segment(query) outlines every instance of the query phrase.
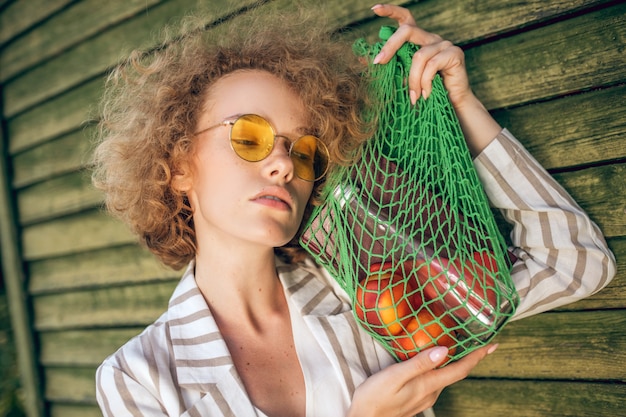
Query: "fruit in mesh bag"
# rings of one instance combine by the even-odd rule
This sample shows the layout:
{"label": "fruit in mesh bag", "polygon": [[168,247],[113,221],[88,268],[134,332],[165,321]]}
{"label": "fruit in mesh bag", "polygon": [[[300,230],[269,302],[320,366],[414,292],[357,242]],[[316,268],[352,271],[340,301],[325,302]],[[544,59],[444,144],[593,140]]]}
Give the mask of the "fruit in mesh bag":
{"label": "fruit in mesh bag", "polygon": [[457,342],[454,336],[455,332],[451,329],[455,326],[455,322],[449,315],[442,313],[436,317],[425,307],[418,311],[414,318],[407,323],[405,330],[391,340],[390,345],[397,357],[401,360],[406,360],[412,357],[422,350],[437,346],[446,346],[449,350],[449,356],[454,355]]}
{"label": "fruit in mesh bag", "polygon": [[391,336],[399,334],[408,324],[412,318],[413,308],[409,300],[410,296],[417,291],[417,283],[413,280],[404,280],[403,267],[392,271],[390,262],[384,264],[375,264],[371,267],[369,275],[361,281],[356,290],[354,310],[356,314],[366,327],[383,336]]}
{"label": "fruit in mesh bag", "polygon": [[362,280],[356,290],[355,305],[355,313],[368,328],[383,336],[390,336],[390,346],[399,359],[406,360],[426,348],[437,346],[447,346],[451,355],[455,354],[457,341],[455,331],[456,322],[445,311],[440,301],[427,301],[428,306],[425,305],[422,293],[417,289],[422,285],[424,280],[440,272],[435,269],[429,270],[423,261],[408,261],[394,268],[390,262],[372,265],[369,276]]}

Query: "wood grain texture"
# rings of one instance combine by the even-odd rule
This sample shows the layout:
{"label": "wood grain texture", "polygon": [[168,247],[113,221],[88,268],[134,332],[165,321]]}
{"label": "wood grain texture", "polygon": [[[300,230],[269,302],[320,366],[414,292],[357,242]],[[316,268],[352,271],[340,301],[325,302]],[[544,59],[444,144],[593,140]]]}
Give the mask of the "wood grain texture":
{"label": "wood grain texture", "polygon": [[[82,0],[73,4],[62,13],[57,14],[44,21],[6,46],[0,55],[0,83],[23,72],[42,61],[50,59],[68,49],[120,22],[128,19],[140,13],[150,14],[150,8],[163,0],[109,0],[105,2],[98,0]],[[25,15],[31,15],[32,7],[28,13],[21,11]]]}
{"label": "wood grain texture", "polygon": [[626,62],[623,58],[624,40],[626,36],[626,4],[619,4],[614,6],[513,36],[475,47],[466,51],[466,62],[472,86],[476,94],[489,109],[513,106],[586,90],[614,85],[624,81]]}
{"label": "wood grain texture", "polygon": [[145,328],[138,327],[134,328],[73,330],[42,332],[40,338],[41,363],[47,367],[90,367],[94,369],[101,364],[103,360],[114,352],[130,339],[140,333]]}
{"label": "wood grain texture", "polygon": [[408,6],[419,25],[429,31],[436,33],[458,44],[463,45],[497,37],[501,37],[508,33],[515,32],[534,26],[548,26],[552,21],[566,19],[572,15],[610,3],[610,0],[554,0],[547,2],[543,0],[529,0],[510,2],[495,0],[467,1],[448,0],[424,0]]}
{"label": "wood grain texture", "polygon": [[91,139],[94,135],[94,128],[90,126],[70,133],[49,141],[18,154],[13,159],[13,188],[19,189],[44,180],[80,170],[88,163],[92,149]]}
{"label": "wood grain texture", "polygon": [[134,326],[146,326],[155,320],[166,310],[169,299],[178,280],[168,282],[160,282],[144,284],[104,288],[93,291],[89,290],[40,295],[33,299],[34,311],[34,327],[40,331],[119,326],[123,327]]}
{"label": "wood grain texture", "polygon": [[626,385],[618,383],[594,383],[566,381],[504,380],[478,380],[472,379],[463,381],[444,390],[435,407],[436,417],[615,417],[619,416],[626,405]]}
{"label": "wood grain texture", "polygon": [[91,251],[85,251],[63,256],[58,256],[29,262],[30,279],[29,292],[35,294],[83,289],[104,287],[136,283],[173,280],[181,277],[183,271],[174,271],[164,266],[146,249],[141,248],[136,244],[108,247]]}
{"label": "wood grain texture", "polygon": [[[124,22],[77,44],[66,52],[40,64],[6,84],[5,91],[6,103],[4,111],[6,116],[10,117],[36,104],[49,99],[93,78],[99,76],[135,49],[147,50],[154,47],[154,32],[188,13],[199,12],[206,3],[200,0],[178,0],[162,3],[152,8],[150,13],[140,14],[134,19]],[[250,0],[227,1],[222,0],[212,2],[213,14],[204,13],[203,18],[207,23],[225,16],[243,6],[251,4]]]}
{"label": "wood grain texture", "polygon": [[67,403],[73,403],[89,405],[95,405],[95,369],[91,367],[51,367],[46,369],[44,373],[45,385],[45,397],[56,402]]}
{"label": "wood grain texture", "polygon": [[23,241],[23,258],[29,261],[46,258],[60,256],[72,253],[137,242],[135,238],[122,223],[96,210],[92,210],[71,216],[57,219],[53,222],[49,222],[31,225],[23,229],[22,237]]}
{"label": "wood grain texture", "polygon": [[626,309],[577,312],[549,312],[507,324],[493,341],[501,344],[497,351],[481,363],[470,374],[475,377],[488,378],[574,380],[608,380],[626,382],[626,340],[623,335],[623,330],[626,326]]}
{"label": "wood grain texture", "polygon": [[[31,0],[27,1],[15,1],[7,5],[0,14],[0,45],[5,43],[21,34],[37,23],[49,17],[76,0]],[[10,2],[12,0],[8,0],[2,3]]]}
{"label": "wood grain texture", "polygon": [[494,118],[503,126],[510,130],[546,169],[555,169],[573,167],[626,158],[626,123],[623,116],[626,112],[626,83],[616,86],[563,97],[553,100],[493,112]]}
{"label": "wood grain texture", "polygon": [[18,205],[20,209],[20,223],[24,226],[34,223],[69,215],[101,206],[103,199],[102,193],[92,186],[89,173],[85,171],[76,171],[33,185],[23,190],[18,193]]}
{"label": "wood grain texture", "polygon": [[50,417],[102,417],[102,413],[99,408],[95,405],[89,405],[66,403],[52,403],[49,408]]}
{"label": "wood grain texture", "polygon": [[7,121],[7,129],[9,133],[9,153],[14,154],[24,151],[52,139],[80,130],[95,118],[104,84],[104,79],[99,78],[66,92],[53,99],[42,104],[32,110]]}

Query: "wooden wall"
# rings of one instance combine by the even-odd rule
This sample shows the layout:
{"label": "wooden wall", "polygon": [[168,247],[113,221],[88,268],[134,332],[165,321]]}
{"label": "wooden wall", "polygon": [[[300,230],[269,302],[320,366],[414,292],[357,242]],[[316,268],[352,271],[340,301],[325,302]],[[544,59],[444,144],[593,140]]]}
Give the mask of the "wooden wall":
{"label": "wooden wall", "polygon": [[[10,219],[13,206],[20,242],[14,245],[24,265],[22,272],[5,267],[5,280],[24,273],[27,308],[32,307],[32,334],[36,342],[36,362],[41,368],[41,384],[37,384],[47,409],[45,415],[64,417],[100,415],[94,400],[94,370],[104,358],[163,312],[179,274],[163,268],[138,246],[125,228],[101,212],[101,196],[89,186],[89,175],[82,169],[89,152],[94,113],[106,71],[133,48],[150,49],[157,29],[180,16],[209,4],[203,15],[208,23],[244,9],[253,1],[149,0],[0,0],[0,84],[2,89],[3,163],[8,169],[3,178],[13,201],[0,208],[4,217]],[[478,367],[469,379],[445,390],[437,406],[439,416],[485,417],[518,416],[621,416],[626,404],[626,127],[626,41],[626,6],[622,1],[590,0],[551,1],[535,0],[426,0],[409,4],[420,25],[465,47],[470,78],[476,92],[501,123],[508,126],[584,207],[603,230],[618,260],[618,276],[608,288],[593,297],[562,309],[510,324],[497,339],[502,344],[496,354]],[[320,12],[332,16],[337,28],[351,23],[374,35],[383,21],[371,18],[370,2],[359,0],[323,0]],[[273,0],[261,7],[285,7],[289,0]]]}

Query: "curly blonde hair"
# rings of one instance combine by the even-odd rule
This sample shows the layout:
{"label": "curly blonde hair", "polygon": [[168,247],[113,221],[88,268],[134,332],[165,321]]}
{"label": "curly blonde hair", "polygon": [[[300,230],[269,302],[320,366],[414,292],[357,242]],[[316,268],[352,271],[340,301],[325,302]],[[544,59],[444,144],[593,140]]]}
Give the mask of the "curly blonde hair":
{"label": "curly blonde hair", "polygon": [[[93,159],[93,184],[104,192],[106,208],[114,215],[122,219],[149,249],[165,264],[175,269],[181,268],[195,257],[196,243],[191,206],[186,197],[172,186],[172,179],[182,162],[189,159],[194,149],[194,130],[204,101],[212,85],[224,75],[243,69],[265,70],[289,84],[306,105],[308,123],[329,148],[332,164],[344,164],[350,161],[358,144],[368,137],[370,129],[362,119],[362,111],[368,100],[367,88],[361,73],[362,68],[351,52],[347,41],[337,39],[317,23],[313,24],[310,13],[299,10],[296,15],[277,13],[251,13],[236,18],[236,23],[221,24],[211,30],[190,31],[174,40],[166,40],[152,53],[136,52],[112,71],[108,79],[101,105],[101,116]],[[322,185],[318,181],[310,205]]]}

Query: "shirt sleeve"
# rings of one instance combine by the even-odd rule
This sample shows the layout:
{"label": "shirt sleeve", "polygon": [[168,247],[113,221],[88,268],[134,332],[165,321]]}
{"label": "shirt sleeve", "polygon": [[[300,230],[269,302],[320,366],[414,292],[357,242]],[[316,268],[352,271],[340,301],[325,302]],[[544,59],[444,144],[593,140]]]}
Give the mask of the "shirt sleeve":
{"label": "shirt sleeve", "polygon": [[511,250],[517,259],[512,266],[511,276],[521,299],[513,319],[526,317],[582,299],[600,290],[608,284],[616,272],[615,259],[598,227],[570,196],[528,152],[511,133],[504,129],[473,162],[489,199],[494,207],[500,209],[505,219],[512,224],[511,239],[512,245]]}
{"label": "shirt sleeve", "polygon": [[96,375],[96,398],[102,412],[105,417],[143,416],[146,415],[158,417],[161,416],[168,416],[167,412],[161,405],[158,399],[148,389],[138,382],[127,372],[111,363],[106,362],[98,368]]}

